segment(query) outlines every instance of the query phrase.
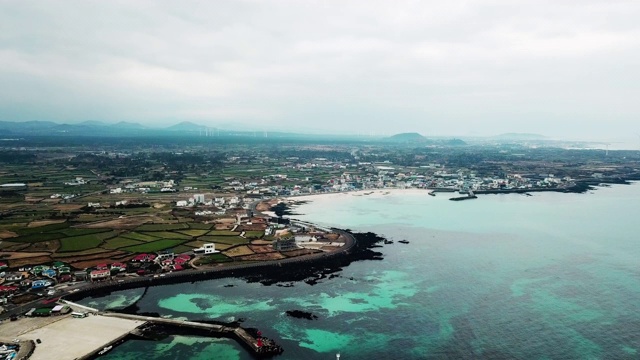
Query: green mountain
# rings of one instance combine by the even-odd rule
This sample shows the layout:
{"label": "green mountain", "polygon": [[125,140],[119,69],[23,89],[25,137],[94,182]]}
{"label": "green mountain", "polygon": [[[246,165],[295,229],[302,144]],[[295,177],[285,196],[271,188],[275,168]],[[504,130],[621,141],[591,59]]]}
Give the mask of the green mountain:
{"label": "green mountain", "polygon": [[385,139],[385,141],[391,142],[404,143],[413,143],[426,142],[427,140],[426,138],[418,133],[412,132],[414,133],[402,133],[394,135]]}

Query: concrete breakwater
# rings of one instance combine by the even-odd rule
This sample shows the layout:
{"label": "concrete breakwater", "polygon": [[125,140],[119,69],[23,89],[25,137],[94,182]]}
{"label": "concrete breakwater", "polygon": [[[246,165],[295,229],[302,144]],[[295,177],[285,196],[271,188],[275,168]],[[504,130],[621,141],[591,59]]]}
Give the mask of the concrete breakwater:
{"label": "concrete breakwater", "polygon": [[[194,321],[170,319],[118,313],[104,312],[99,316],[111,317],[144,322],[144,324],[132,332],[138,336],[144,336],[145,331],[144,328],[150,325],[155,326],[160,326],[165,333],[172,334],[187,334],[201,336],[226,337],[235,339],[250,351],[254,356],[261,357],[269,357],[281,354],[284,350],[268,338],[263,337],[257,333],[238,326],[225,325]],[[83,359],[93,359],[97,357],[102,347],[81,358]],[[119,344],[130,335],[126,334],[105,346],[114,346]]]}
{"label": "concrete breakwater", "polygon": [[468,200],[477,199],[477,196],[473,195],[468,195],[470,196],[454,197],[449,199],[449,200],[454,201],[461,201]]}

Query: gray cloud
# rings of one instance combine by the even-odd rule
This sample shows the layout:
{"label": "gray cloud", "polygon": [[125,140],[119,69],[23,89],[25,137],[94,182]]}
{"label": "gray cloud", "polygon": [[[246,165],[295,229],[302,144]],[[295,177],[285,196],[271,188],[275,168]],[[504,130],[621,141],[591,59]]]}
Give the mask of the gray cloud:
{"label": "gray cloud", "polygon": [[543,133],[552,136],[593,137],[617,137],[638,131],[640,64],[640,4],[635,1],[386,1],[288,1],[128,1],[0,2],[0,119],[17,121],[38,119],[74,122],[86,120],[135,121],[154,125],[186,120],[210,124],[236,122],[261,127],[317,129],[326,132],[378,132],[418,131],[425,134],[490,134],[515,131]]}

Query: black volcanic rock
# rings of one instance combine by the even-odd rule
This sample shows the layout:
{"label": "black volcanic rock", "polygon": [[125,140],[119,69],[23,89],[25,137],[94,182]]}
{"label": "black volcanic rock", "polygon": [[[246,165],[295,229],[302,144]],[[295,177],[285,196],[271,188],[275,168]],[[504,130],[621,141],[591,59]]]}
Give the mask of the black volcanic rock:
{"label": "black volcanic rock", "polygon": [[303,319],[312,320],[317,320],[318,316],[315,315],[310,312],[307,312],[299,310],[288,310],[290,311],[286,311],[287,316]]}

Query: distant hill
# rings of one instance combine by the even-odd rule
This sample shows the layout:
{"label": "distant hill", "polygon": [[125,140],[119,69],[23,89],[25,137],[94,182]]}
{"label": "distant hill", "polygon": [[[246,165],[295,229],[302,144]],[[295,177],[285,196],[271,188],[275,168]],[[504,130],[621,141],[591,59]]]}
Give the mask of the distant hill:
{"label": "distant hill", "polygon": [[127,121],[122,121],[115,124],[110,125],[110,126],[115,127],[122,129],[144,129],[146,128],[142,125],[138,123],[126,122]]}
{"label": "distant hill", "polygon": [[89,120],[78,123],[78,125],[95,126],[104,126],[109,125],[101,121],[93,120]]}
{"label": "distant hill", "polygon": [[192,132],[195,131],[200,131],[206,128],[205,126],[193,123],[194,122],[185,121],[168,127],[167,126],[166,130],[173,131]]}
{"label": "distant hill", "polygon": [[423,136],[418,133],[412,132],[414,133],[402,133],[394,135],[385,139],[384,140],[388,142],[409,143],[427,142],[426,141],[427,139]]}
{"label": "distant hill", "polygon": [[444,143],[445,145],[454,146],[463,146],[468,144],[464,141],[463,140],[454,138],[455,139],[445,140]]}
{"label": "distant hill", "polygon": [[501,140],[542,140],[546,139],[546,137],[542,135],[537,134],[525,133],[505,133],[493,137],[493,138]]}

